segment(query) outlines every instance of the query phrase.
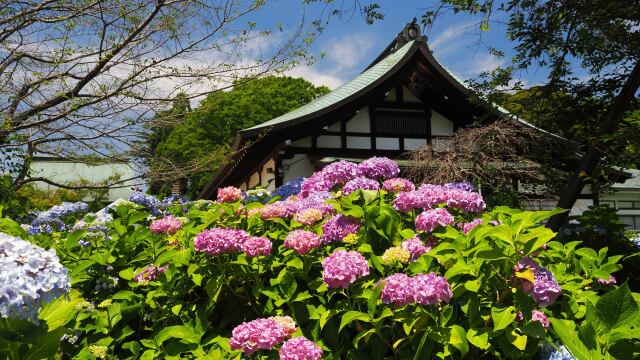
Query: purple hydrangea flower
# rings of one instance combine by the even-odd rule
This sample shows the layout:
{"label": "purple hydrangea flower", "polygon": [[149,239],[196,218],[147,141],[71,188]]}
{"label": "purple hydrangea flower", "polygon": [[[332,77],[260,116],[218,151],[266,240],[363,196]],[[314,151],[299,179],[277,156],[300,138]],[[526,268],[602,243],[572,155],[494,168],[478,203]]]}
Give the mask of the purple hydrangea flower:
{"label": "purple hydrangea flower", "polygon": [[360,189],[365,190],[379,190],[380,186],[378,182],[364,177],[358,177],[347,182],[343,188],[343,192],[346,196],[353,192]]}
{"label": "purple hydrangea flower", "polygon": [[240,248],[247,256],[252,257],[263,256],[267,256],[271,253],[272,245],[271,241],[265,237],[250,237],[240,243]]}
{"label": "purple hydrangea flower", "polygon": [[151,281],[155,281],[160,273],[164,273],[167,269],[167,266],[163,266],[159,267],[155,266],[149,266],[144,269],[134,276],[134,280],[139,284],[145,284]]}
{"label": "purple hydrangea flower", "polygon": [[548,319],[544,313],[538,310],[533,310],[532,312],[532,316],[531,320],[532,322],[536,321],[541,323],[544,328],[548,328],[550,324],[550,323]]}
{"label": "purple hydrangea flower", "polygon": [[297,253],[302,255],[308,253],[314,249],[320,246],[321,240],[319,236],[313,232],[304,230],[294,230],[287,235],[284,242],[284,246],[288,248],[293,248]]}
{"label": "purple hydrangea flower", "polygon": [[236,251],[241,250],[241,245],[251,237],[243,230],[224,228],[214,228],[212,229],[206,230],[196,236],[194,242],[194,246],[197,251],[203,252],[215,256],[227,252]]}
{"label": "purple hydrangea flower", "polygon": [[393,178],[384,181],[382,187],[385,191],[390,192],[404,192],[411,191],[415,190],[415,185],[409,180],[402,178]]}
{"label": "purple hydrangea flower", "polygon": [[360,221],[352,217],[340,214],[333,217],[326,221],[323,225],[323,239],[325,243],[329,243],[335,241],[339,241],[348,235],[357,233],[360,227]]}
{"label": "purple hydrangea flower", "polygon": [[445,188],[452,189],[461,190],[471,192],[475,191],[475,189],[472,183],[468,182],[456,182],[454,183],[446,183],[443,185]]}
{"label": "purple hydrangea flower", "polygon": [[400,170],[396,162],[392,160],[385,157],[373,157],[366,160],[359,164],[357,168],[358,170],[358,174],[362,176],[377,180],[382,179],[390,179],[395,177],[399,174]]}
{"label": "purple hydrangea flower", "polygon": [[170,215],[160,219],[156,220],[150,225],[150,229],[152,233],[157,234],[163,234],[172,235],[182,228],[182,222],[177,218],[171,215]]}
{"label": "purple hydrangea flower", "polygon": [[325,177],[332,185],[332,186],[340,184],[344,185],[344,184],[358,176],[358,165],[354,163],[345,160],[341,160],[330,164],[326,166],[321,170]]}
{"label": "purple hydrangea flower", "polygon": [[597,283],[604,286],[609,286],[614,285],[616,284],[616,280],[614,276],[612,275],[610,275],[609,279],[603,279],[599,278],[597,279]]}
{"label": "purple hydrangea flower", "polygon": [[413,277],[412,280],[415,293],[415,301],[420,304],[425,305],[433,305],[442,302],[449,302],[452,296],[453,295],[449,284],[445,278],[437,275],[434,272],[429,274],[419,274]]}
{"label": "purple hydrangea flower", "polygon": [[313,174],[308,178],[304,180],[301,186],[301,190],[299,194],[300,198],[304,199],[308,196],[316,192],[326,191],[330,191],[334,185],[330,180],[326,178],[323,172],[319,171]]}
{"label": "purple hydrangea flower", "polygon": [[273,319],[260,318],[249,322],[245,322],[235,327],[232,331],[232,336],[230,340],[230,347],[234,350],[242,350],[243,353],[250,356],[256,351],[260,349],[269,350],[286,340],[290,335],[283,326],[279,324]]}
{"label": "purple hydrangea flower", "polygon": [[430,232],[440,226],[445,226],[453,224],[455,220],[453,216],[444,208],[437,208],[435,209],[427,210],[418,215],[415,222],[417,230],[421,230],[426,232]]}
{"label": "purple hydrangea flower", "polygon": [[553,303],[561,295],[561,289],[559,285],[551,272],[539,265],[529,257],[523,257],[514,268],[514,272],[522,272],[528,269],[532,270],[534,275],[534,282],[532,283],[526,279],[521,277],[515,277],[515,282],[520,284],[524,292],[529,294],[538,306],[545,307]]}
{"label": "purple hydrangea flower", "polygon": [[414,291],[410,277],[402,273],[397,273],[387,277],[383,280],[384,285],[381,292],[381,299],[386,304],[393,304],[396,306],[403,306],[414,302]]}
{"label": "purple hydrangea flower", "polygon": [[279,350],[279,356],[280,360],[319,360],[322,358],[323,352],[321,348],[311,341],[306,338],[301,336],[286,341]]}
{"label": "purple hydrangea flower", "polygon": [[356,251],[337,250],[333,254],[322,261],[323,273],[323,279],[326,285],[330,288],[347,288],[359,278],[369,274],[369,267],[366,259],[361,254]]}
{"label": "purple hydrangea flower", "polygon": [[469,233],[472,229],[479,225],[483,223],[483,219],[475,219],[470,222],[466,223],[461,223],[457,225],[463,232],[465,235]]}
{"label": "purple hydrangea flower", "polygon": [[416,236],[410,239],[406,240],[402,242],[401,247],[409,252],[410,256],[409,261],[412,262],[416,260],[421,256],[426,253],[432,248],[433,244],[429,242],[426,246],[417,234]]}

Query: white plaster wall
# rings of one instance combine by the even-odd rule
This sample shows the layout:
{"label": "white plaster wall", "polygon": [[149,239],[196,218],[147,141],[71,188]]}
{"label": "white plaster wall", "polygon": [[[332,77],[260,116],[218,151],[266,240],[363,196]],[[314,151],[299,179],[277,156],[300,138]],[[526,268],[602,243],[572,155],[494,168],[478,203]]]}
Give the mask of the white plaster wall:
{"label": "white plaster wall", "polygon": [[296,154],[293,158],[289,159],[283,159],[282,164],[283,168],[283,182],[285,183],[295,178],[300,176],[307,177],[315,172],[315,167],[310,161],[306,155]]}
{"label": "white plaster wall", "polygon": [[432,135],[453,135],[454,131],[453,130],[454,126],[453,122],[449,120],[435,110],[431,110],[431,129]]}
{"label": "white plaster wall", "polygon": [[405,138],[404,141],[404,146],[405,150],[412,150],[420,146],[427,144],[427,140],[425,139],[417,139]]}
{"label": "white plaster wall", "polygon": [[593,200],[589,199],[577,199],[573,207],[569,212],[569,216],[576,216],[581,214],[585,211],[588,210],[589,206],[593,206],[594,205]]}
{"label": "white plaster wall", "polygon": [[371,142],[370,137],[369,137],[347,136],[347,147],[349,148],[362,149],[370,149],[371,147]]}
{"label": "white plaster wall", "polygon": [[317,138],[317,146],[320,148],[340,148],[341,146],[341,137],[339,136],[327,135],[322,135]]}
{"label": "white plaster wall", "polygon": [[444,138],[436,138],[432,140],[432,144],[433,148],[436,152],[438,151],[442,151],[451,150],[453,147],[453,141],[452,139]]}
{"label": "white plaster wall", "polygon": [[365,108],[360,109],[356,115],[347,122],[346,126],[347,132],[363,132],[370,133],[371,129],[370,128],[370,120],[368,108],[364,107]]}
{"label": "white plaster wall", "polygon": [[254,172],[256,173],[252,174],[249,180],[248,184],[248,188],[253,188],[258,185],[260,184],[259,179],[259,174],[258,172]]}
{"label": "white plaster wall", "polygon": [[383,137],[377,137],[376,140],[376,147],[377,149],[388,150],[399,150],[400,148],[399,139],[397,138]]}
{"label": "white plaster wall", "polygon": [[294,141],[292,141],[291,145],[297,147],[304,147],[308,148],[311,147],[312,141],[311,137],[305,137]]}
{"label": "white plaster wall", "polygon": [[[275,162],[272,158],[262,167],[261,179],[262,181],[260,185],[271,191],[275,190]],[[268,169],[274,170],[269,174]]]}
{"label": "white plaster wall", "polygon": [[341,123],[339,122],[333,124],[328,127],[328,131],[335,131],[340,132],[341,130]]}
{"label": "white plaster wall", "polygon": [[403,86],[403,100],[406,102],[416,103],[420,103],[421,101],[410,92],[408,88]]}

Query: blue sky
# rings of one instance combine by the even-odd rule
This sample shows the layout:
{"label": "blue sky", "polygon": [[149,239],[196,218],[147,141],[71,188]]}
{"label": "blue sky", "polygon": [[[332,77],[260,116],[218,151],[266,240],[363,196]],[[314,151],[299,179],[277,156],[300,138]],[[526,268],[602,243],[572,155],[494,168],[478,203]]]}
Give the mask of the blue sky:
{"label": "blue sky", "polygon": [[[322,53],[327,54],[311,66],[302,66],[291,71],[287,74],[303,77],[317,84],[326,85],[333,89],[357,75],[382,51],[401,29],[415,16],[419,19],[425,8],[435,3],[428,0],[404,0],[400,1],[380,0],[381,11],[386,17],[368,26],[357,11],[351,18],[333,18],[327,28],[316,40],[311,48],[311,53],[318,56]],[[479,44],[478,18],[462,14],[446,14],[438,20],[433,28],[427,33],[429,45],[438,61],[460,78],[465,80],[476,77],[479,73],[507,63],[511,52],[511,43],[507,40],[504,27],[497,23],[492,23],[490,31],[482,33],[481,41],[486,44]],[[281,21],[287,26],[294,27],[303,13],[307,19],[317,17],[322,6],[316,5],[303,7],[300,0],[280,0],[268,4],[256,17],[257,24],[268,24]],[[527,85],[540,81],[544,74],[534,72],[519,75]],[[507,53],[507,58],[500,59],[489,54],[487,50],[487,43]]]}

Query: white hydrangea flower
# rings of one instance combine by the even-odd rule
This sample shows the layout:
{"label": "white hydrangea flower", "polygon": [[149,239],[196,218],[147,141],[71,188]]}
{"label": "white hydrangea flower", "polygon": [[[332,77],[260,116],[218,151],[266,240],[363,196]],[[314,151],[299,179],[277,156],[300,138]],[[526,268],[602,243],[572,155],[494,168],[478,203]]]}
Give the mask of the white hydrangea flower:
{"label": "white hydrangea flower", "polygon": [[70,279],[67,269],[60,264],[59,259],[53,249],[47,251],[20,238],[0,233],[0,316],[5,318],[24,319],[38,323],[37,313],[43,304],[68,293],[70,286]]}

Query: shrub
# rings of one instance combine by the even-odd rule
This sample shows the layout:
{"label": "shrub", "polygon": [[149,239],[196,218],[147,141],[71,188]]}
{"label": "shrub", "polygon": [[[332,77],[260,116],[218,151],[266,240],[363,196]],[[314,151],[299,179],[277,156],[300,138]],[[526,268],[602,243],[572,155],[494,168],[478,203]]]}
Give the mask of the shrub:
{"label": "shrub", "polygon": [[[140,205],[125,200],[109,209],[113,218],[102,237],[93,237],[88,247],[78,243],[91,232],[85,224],[70,231],[29,235],[30,241],[53,247],[71,275],[73,290],[68,299],[60,299],[44,307],[40,314],[45,329],[64,336],[47,349],[63,358],[236,358],[246,356],[289,359],[298,356],[315,359],[417,358],[532,358],[544,344],[562,342],[575,357],[584,359],[638,354],[639,312],[636,297],[625,284],[618,286],[608,280],[620,269],[619,256],[607,257],[606,247],[597,252],[576,242],[557,243],[553,232],[539,224],[557,211],[527,212],[500,207],[485,213],[481,196],[460,186],[386,187],[393,191],[356,189],[346,196],[340,189],[352,179],[370,173],[378,183],[398,175],[387,160],[373,160],[362,168],[344,161],[332,167],[333,175],[321,171],[304,182],[300,195],[267,204],[245,203],[233,196],[222,202],[199,201],[170,205],[157,212],[149,199],[140,199]],[[323,218],[317,222],[296,222],[296,213],[316,208]],[[0,231],[24,233],[20,227],[6,219]],[[65,307],[65,316],[51,321],[45,316],[56,308]]]}

